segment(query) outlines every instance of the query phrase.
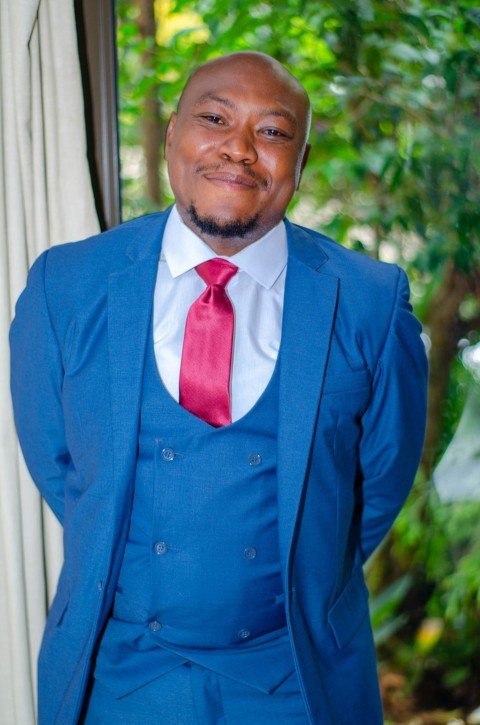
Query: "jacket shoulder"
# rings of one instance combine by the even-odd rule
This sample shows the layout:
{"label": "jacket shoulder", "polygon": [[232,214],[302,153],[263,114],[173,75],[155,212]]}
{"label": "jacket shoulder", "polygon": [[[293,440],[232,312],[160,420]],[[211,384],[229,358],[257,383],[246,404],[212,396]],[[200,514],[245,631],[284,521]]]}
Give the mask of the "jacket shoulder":
{"label": "jacket shoulder", "polygon": [[125,255],[129,256],[129,248],[133,246],[132,253],[133,257],[148,256],[150,249],[162,232],[168,215],[166,212],[160,212],[123,223],[116,227],[83,240],[70,242],[53,246],[47,250],[48,262],[51,267],[58,267],[58,272],[71,266],[76,268],[84,265],[101,265],[102,269],[108,266],[113,272],[117,266],[123,266]]}
{"label": "jacket shoulder", "polygon": [[403,270],[396,265],[375,260],[365,254],[348,249],[321,233],[298,226],[292,228],[293,251],[296,257],[307,261],[308,265],[315,268],[318,274],[334,277],[338,283],[338,292],[335,327],[333,335],[338,341],[339,346],[345,348],[345,340],[350,340],[352,345],[360,345],[364,359],[368,359],[368,367],[374,369],[379,355],[392,328],[392,322],[397,315],[402,321],[411,317],[411,307],[408,301],[409,295],[408,280]]}
{"label": "jacket shoulder", "polygon": [[40,256],[44,259],[44,281],[47,298],[52,306],[60,305],[72,310],[83,301],[106,294],[110,275],[121,271],[133,262],[152,255],[159,255],[163,230],[168,214],[162,212],[127,222],[111,230],[93,236],[84,240],[57,245],[50,248]]}
{"label": "jacket shoulder", "polygon": [[392,283],[396,286],[398,280],[399,270],[397,265],[377,260],[364,253],[352,250],[342,245],[331,238],[317,231],[297,225],[291,224],[291,229],[296,239],[296,244],[304,249],[309,248],[308,252],[311,262],[317,254],[319,262],[319,269],[326,274],[331,274],[345,280],[354,280],[357,285],[363,283],[390,287]]}

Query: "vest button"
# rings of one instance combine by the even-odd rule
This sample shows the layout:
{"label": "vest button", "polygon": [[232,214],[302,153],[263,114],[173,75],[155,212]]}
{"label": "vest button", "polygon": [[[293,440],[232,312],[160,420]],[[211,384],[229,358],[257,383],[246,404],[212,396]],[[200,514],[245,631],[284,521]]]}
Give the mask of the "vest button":
{"label": "vest button", "polygon": [[238,635],[239,639],[245,640],[249,638],[251,634],[250,630],[247,629],[247,628],[243,628],[239,630]]}
{"label": "vest button", "polygon": [[156,620],[154,620],[149,623],[149,628],[152,632],[156,632],[159,631],[162,627],[161,623]]}
{"label": "vest button", "polygon": [[251,453],[248,457],[248,462],[250,466],[257,466],[261,464],[262,460],[262,458],[260,454],[256,453]]}
{"label": "vest button", "polygon": [[168,447],[167,448],[163,448],[161,452],[161,457],[164,461],[169,462],[173,461],[175,454],[173,449]]}
{"label": "vest button", "polygon": [[244,557],[249,560],[251,560],[255,558],[257,554],[257,552],[255,548],[251,547],[247,547],[244,551]]}
{"label": "vest button", "polygon": [[156,542],[154,546],[154,550],[157,555],[161,555],[165,554],[168,550],[168,546],[166,542],[162,541],[158,541],[160,542]]}

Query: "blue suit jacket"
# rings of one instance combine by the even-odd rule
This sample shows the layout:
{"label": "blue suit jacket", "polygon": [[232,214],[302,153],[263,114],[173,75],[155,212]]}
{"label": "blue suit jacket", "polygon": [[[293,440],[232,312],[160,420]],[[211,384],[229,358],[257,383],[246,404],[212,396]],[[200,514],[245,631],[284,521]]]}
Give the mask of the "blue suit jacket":
{"label": "blue suit jacket", "polygon": [[[322,725],[381,724],[382,718],[362,564],[386,534],[411,488],[422,446],[425,415],[426,361],[418,323],[410,311],[407,279],[400,269],[351,252],[324,236],[287,223],[289,251],[282,332],[278,442],[278,513],[287,616],[297,669],[311,721]],[[72,725],[78,719],[96,642],[111,607],[129,523],[137,449],[142,373],[161,241],[167,214],[158,214],[138,220],[83,242],[54,247],[40,257],[30,271],[28,286],[20,298],[11,331],[13,399],[18,433],[32,477],[64,527],[65,564],[48,620],[39,659],[39,708],[41,725]]]}

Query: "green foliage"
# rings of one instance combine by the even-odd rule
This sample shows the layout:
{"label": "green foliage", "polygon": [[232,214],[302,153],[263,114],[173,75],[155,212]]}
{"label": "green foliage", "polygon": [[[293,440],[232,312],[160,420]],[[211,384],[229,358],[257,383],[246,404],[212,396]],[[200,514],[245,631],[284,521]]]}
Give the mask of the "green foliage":
{"label": "green foliage", "polygon": [[[405,616],[404,628],[396,628],[389,642],[382,641],[382,657],[401,670],[408,672],[410,689],[419,689],[426,678],[436,678],[439,701],[449,693],[449,698],[464,706],[468,700],[478,696],[476,675],[479,664],[480,621],[478,615],[480,604],[480,501],[464,501],[444,504],[431,492],[432,504],[428,523],[417,515],[425,509],[414,503],[404,509],[397,524],[393,553],[400,558],[407,556],[412,577],[417,573],[417,589],[416,594],[423,606],[415,611],[415,591],[407,606],[400,606],[395,617]],[[433,624],[433,634],[427,632]],[[423,581],[423,591],[418,581]],[[424,596],[433,592],[433,596]]]}
{"label": "green foliage", "polygon": [[370,603],[370,614],[372,626],[374,631],[375,643],[377,647],[390,639],[408,620],[407,615],[398,613],[401,604],[413,583],[412,575],[408,573],[396,580],[373,598]]}

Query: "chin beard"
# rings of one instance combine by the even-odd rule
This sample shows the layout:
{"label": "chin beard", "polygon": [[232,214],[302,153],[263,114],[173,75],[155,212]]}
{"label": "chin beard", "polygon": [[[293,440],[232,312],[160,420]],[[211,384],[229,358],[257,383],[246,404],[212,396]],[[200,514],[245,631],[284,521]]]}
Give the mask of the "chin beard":
{"label": "chin beard", "polygon": [[244,221],[239,220],[222,222],[213,216],[209,216],[199,217],[193,202],[188,209],[189,216],[192,222],[201,233],[209,236],[220,237],[224,239],[240,238],[244,237],[256,229],[258,221],[259,213]]}

